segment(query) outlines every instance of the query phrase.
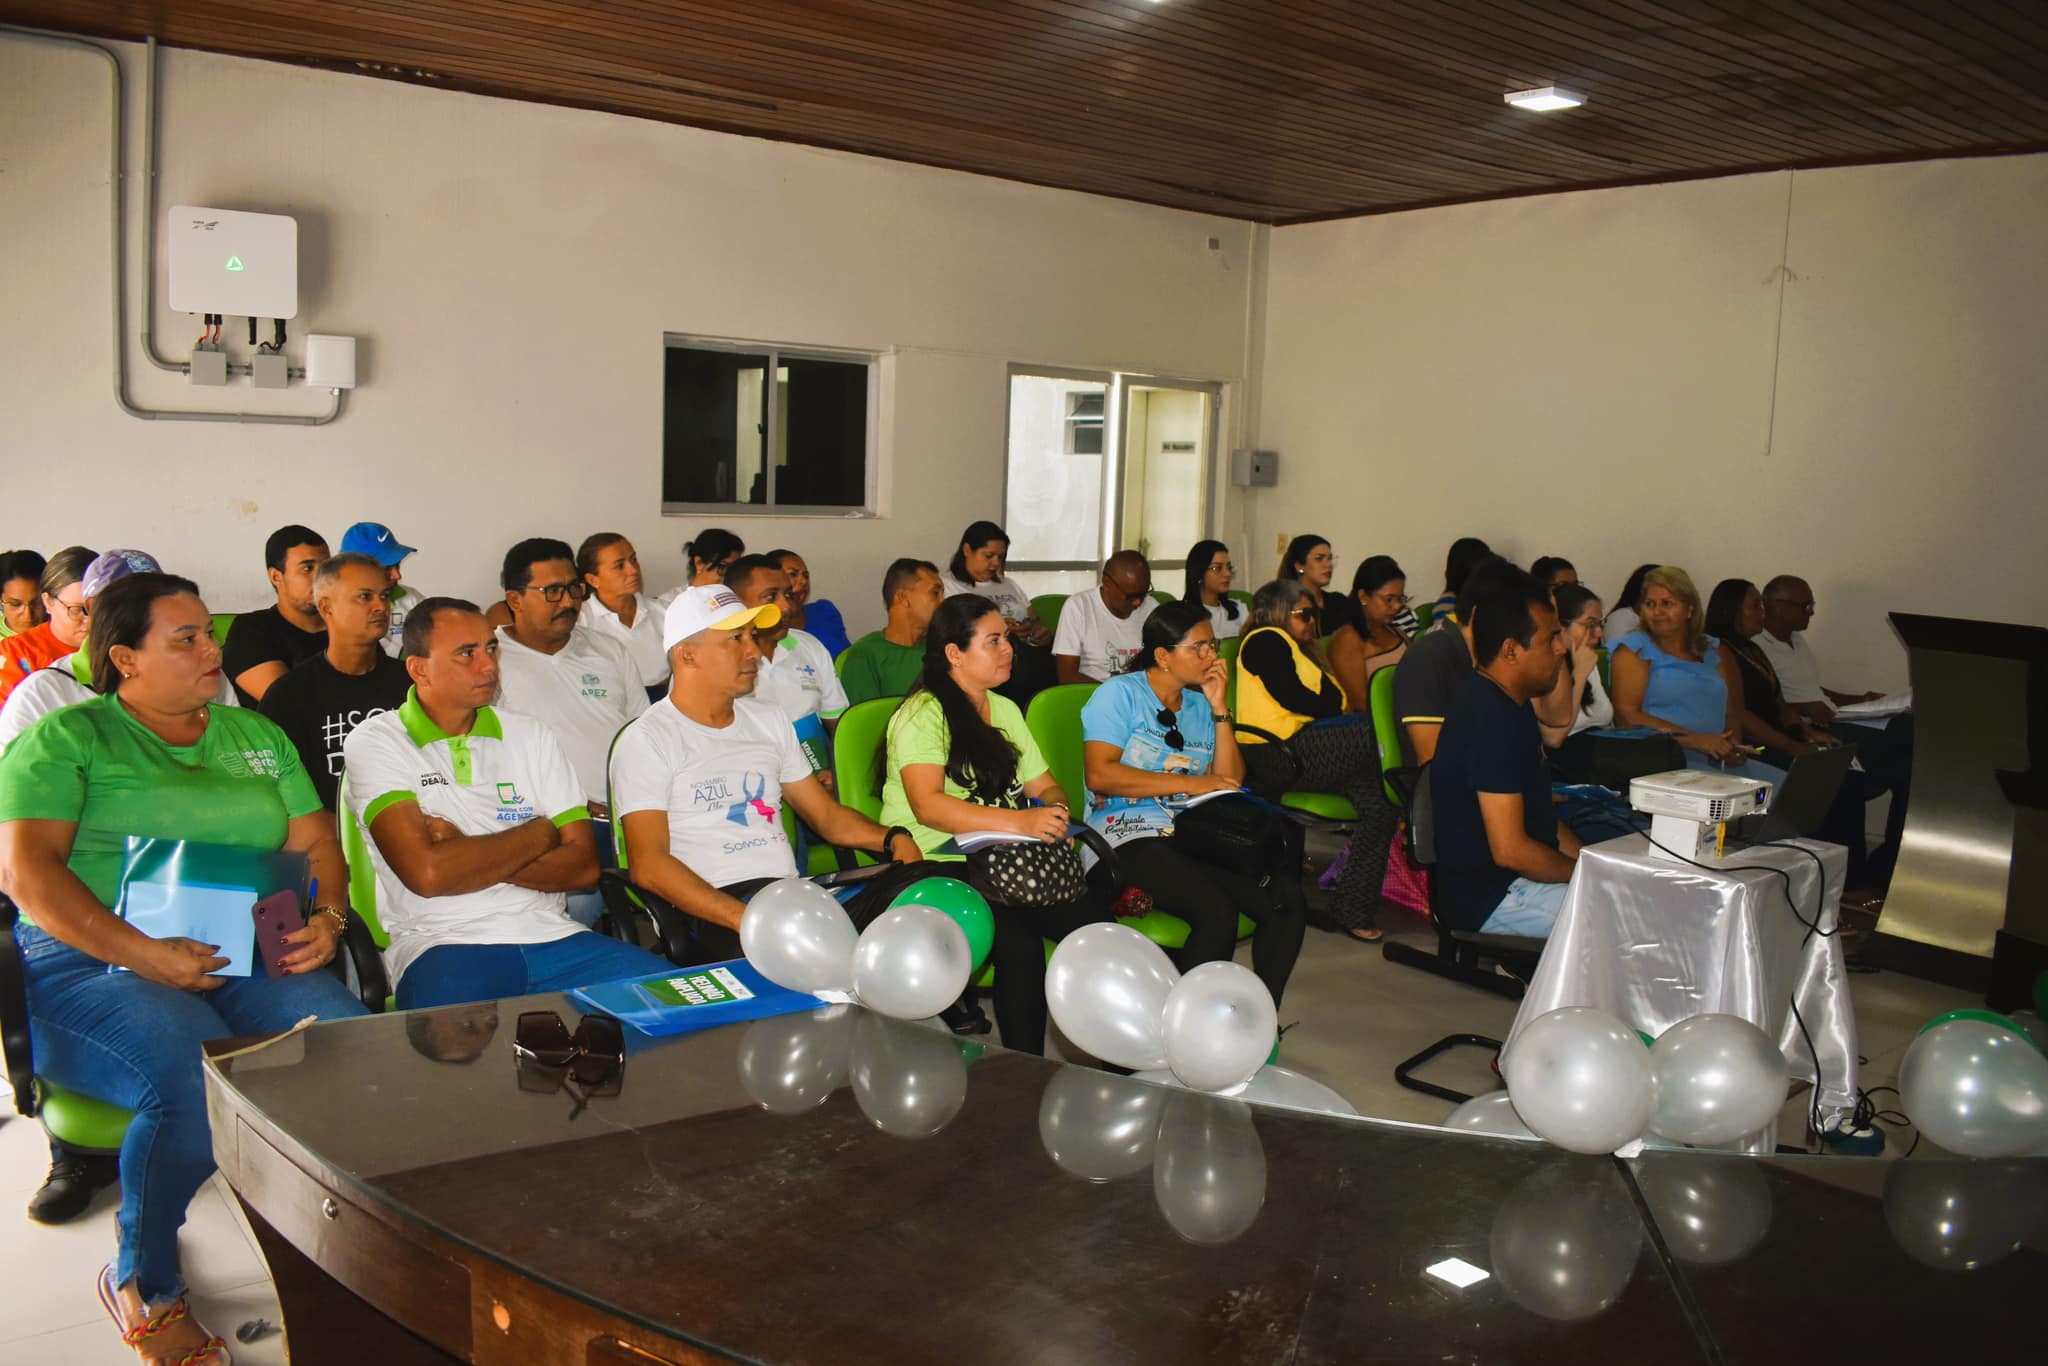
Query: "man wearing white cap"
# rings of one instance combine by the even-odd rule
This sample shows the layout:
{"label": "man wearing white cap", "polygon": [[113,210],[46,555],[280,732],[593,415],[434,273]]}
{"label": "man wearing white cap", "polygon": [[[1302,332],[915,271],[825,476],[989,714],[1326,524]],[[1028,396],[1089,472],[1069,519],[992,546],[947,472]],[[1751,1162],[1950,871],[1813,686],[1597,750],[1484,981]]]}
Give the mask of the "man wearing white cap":
{"label": "man wearing white cap", "polygon": [[755,631],[776,626],[781,616],[773,603],[750,607],[728,588],[714,584],[685,589],[666,609],[663,640],[672,674],[670,693],[627,727],[612,752],[611,779],[614,818],[622,824],[630,879],[693,917],[701,962],[740,957],[738,929],[747,897],[770,881],[799,875],[780,816],[784,800],[829,843],[913,863],[921,857],[913,839],[901,829],[887,829],[837,802],[812,775],[788,719],[779,709],[751,697],[763,655]]}

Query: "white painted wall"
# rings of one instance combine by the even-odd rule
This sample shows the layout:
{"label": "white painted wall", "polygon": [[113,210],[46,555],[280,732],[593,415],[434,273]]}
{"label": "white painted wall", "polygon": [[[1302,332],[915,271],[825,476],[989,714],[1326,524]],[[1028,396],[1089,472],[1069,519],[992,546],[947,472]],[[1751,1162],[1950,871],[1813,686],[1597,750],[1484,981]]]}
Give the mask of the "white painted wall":
{"label": "white painted wall", "polygon": [[[106,79],[95,57],[0,40],[0,454],[0,544],[138,546],[198,579],[220,611],[267,602],[260,543],[276,525],[301,520],[335,538],[354,519],[382,519],[420,550],[406,576],[424,589],[491,596],[502,551],[516,538],[618,529],[636,540],[654,588],[676,581],[682,543],[708,519],[660,517],[661,347],[665,331],[884,352],[880,520],[721,518],[757,549],[784,542],[807,553],[821,594],[838,600],[856,630],[879,623],[881,566],[903,552],[944,560],[968,521],[1001,515],[1007,365],[1013,361],[1240,382],[1247,359],[1249,225],[1078,194],[646,122],[189,52],[163,54],[160,201],[292,213],[300,219],[302,307],[293,329],[357,335],[361,385],[340,422],[321,429],[142,423],[120,414],[109,395]],[[203,389],[147,367],[130,345],[130,395],[147,406],[319,412],[323,394]],[[160,346],[182,357],[199,325],[159,308]],[[131,169],[140,170],[139,117],[131,107]],[[125,52],[139,106],[139,48]]]}
{"label": "white painted wall", "polygon": [[1257,443],[1282,452],[1281,484],[1244,500],[1250,545],[1238,558],[1269,574],[1277,537],[1310,530],[1333,538],[1343,583],[1366,554],[1394,553],[1419,599],[1439,592],[1445,548],[1458,534],[1479,534],[1524,564],[1543,552],[1567,555],[1595,588],[1615,593],[1634,564],[1658,558],[1688,567],[1705,594],[1719,578],[1802,573],[1820,603],[1811,637],[1836,686],[1900,687],[1906,667],[1882,614],[1890,609],[2048,623],[2042,433],[2048,430],[2048,155],[1775,174],[1495,202],[1273,230],[1258,391]]}

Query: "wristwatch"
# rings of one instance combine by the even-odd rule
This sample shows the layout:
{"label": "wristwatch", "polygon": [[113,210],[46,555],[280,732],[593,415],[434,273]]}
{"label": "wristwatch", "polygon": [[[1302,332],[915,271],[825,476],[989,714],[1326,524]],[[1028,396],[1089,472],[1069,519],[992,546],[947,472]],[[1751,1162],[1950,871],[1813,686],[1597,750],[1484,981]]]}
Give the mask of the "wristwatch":
{"label": "wristwatch", "polygon": [[906,828],[899,826],[892,826],[887,829],[881,842],[878,852],[883,858],[893,858],[891,846],[898,835],[911,839],[912,843],[916,844],[915,837]]}

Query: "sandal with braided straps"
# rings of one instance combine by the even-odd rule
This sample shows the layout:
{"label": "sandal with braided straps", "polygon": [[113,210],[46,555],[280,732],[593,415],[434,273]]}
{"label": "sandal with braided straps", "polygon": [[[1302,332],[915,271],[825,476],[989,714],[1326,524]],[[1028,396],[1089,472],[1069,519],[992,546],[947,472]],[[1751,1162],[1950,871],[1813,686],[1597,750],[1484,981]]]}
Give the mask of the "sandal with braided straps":
{"label": "sandal with braided straps", "polygon": [[[102,1268],[98,1283],[99,1296],[103,1307],[121,1332],[123,1343],[139,1350],[170,1326],[191,1319],[187,1300],[183,1296],[155,1315],[145,1312],[142,1323],[131,1326],[112,1281],[111,1265]],[[164,1359],[165,1366],[232,1366],[232,1359],[222,1338],[210,1336],[199,1346],[176,1360]]]}

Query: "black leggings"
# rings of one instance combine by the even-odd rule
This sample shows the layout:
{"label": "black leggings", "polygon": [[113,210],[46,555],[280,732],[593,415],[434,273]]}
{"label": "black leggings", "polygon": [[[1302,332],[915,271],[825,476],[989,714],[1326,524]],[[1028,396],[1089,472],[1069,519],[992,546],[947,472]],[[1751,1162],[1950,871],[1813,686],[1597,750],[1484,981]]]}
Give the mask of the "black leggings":
{"label": "black leggings", "polygon": [[994,1007],[1003,1047],[1011,1051],[1043,1055],[1047,1026],[1044,939],[1056,943],[1084,925],[1112,921],[1105,894],[1091,884],[1091,890],[1075,901],[1053,906],[1021,907],[990,901],[996,927],[991,957],[994,970]]}
{"label": "black leggings", "polygon": [[1399,813],[1385,798],[1376,738],[1363,716],[1338,723],[1306,726],[1281,746],[1260,743],[1241,746],[1251,786],[1259,796],[1276,801],[1284,790],[1339,793],[1352,803],[1359,817],[1352,830],[1349,858],[1332,894],[1330,915],[1347,929],[1374,929],[1390,848],[1399,824]]}
{"label": "black leggings", "polygon": [[1305,933],[1306,905],[1298,868],[1282,869],[1262,885],[1245,875],[1200,862],[1179,849],[1172,838],[1155,836],[1126,842],[1117,848],[1118,869],[1126,883],[1149,892],[1159,909],[1187,921],[1191,930],[1183,947],[1172,955],[1182,973],[1206,962],[1231,960],[1234,953],[1240,912],[1259,924],[1253,939],[1252,967],[1278,1004],[1299,953]]}

